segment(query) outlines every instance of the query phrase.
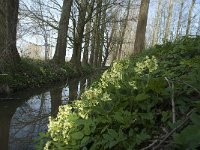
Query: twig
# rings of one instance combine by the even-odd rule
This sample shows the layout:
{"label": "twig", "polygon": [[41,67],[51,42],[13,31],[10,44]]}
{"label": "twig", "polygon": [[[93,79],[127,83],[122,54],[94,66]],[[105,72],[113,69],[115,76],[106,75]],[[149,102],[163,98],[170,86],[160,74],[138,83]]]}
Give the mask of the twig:
{"label": "twig", "polygon": [[174,95],[174,84],[172,81],[171,84],[169,80],[166,76],[165,79],[168,83],[169,87],[172,89],[171,96],[172,110],[172,122],[175,123],[176,121],[176,113],[175,108]]}
{"label": "twig", "polygon": [[176,121],[176,112],[175,108],[174,95],[174,84],[172,81],[172,87],[171,85],[172,90],[171,97],[172,107],[172,111],[173,117],[172,115],[173,118],[172,119],[174,124]]}
{"label": "twig", "polygon": [[149,149],[155,145],[158,141],[157,139],[155,140],[151,143],[151,144],[146,147],[145,147],[140,150],[145,150]]}
{"label": "twig", "polygon": [[158,149],[161,145],[162,144],[177,130],[181,127],[188,121],[190,116],[195,109],[192,109],[191,111],[187,113],[186,118],[181,122],[183,123],[181,123],[175,128],[165,136],[165,138],[161,141],[160,142],[155,148],[154,146],[154,150]]}
{"label": "twig", "polygon": [[200,95],[200,91],[196,88],[191,85],[190,84],[183,81],[178,80],[174,80],[172,81],[176,81],[186,85],[192,88]]}

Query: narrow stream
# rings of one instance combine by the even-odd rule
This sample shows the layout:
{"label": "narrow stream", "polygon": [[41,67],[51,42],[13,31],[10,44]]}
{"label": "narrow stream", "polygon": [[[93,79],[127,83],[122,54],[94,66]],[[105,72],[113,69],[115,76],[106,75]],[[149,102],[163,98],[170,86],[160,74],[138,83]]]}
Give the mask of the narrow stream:
{"label": "narrow stream", "polygon": [[48,117],[57,115],[59,106],[69,103],[74,100],[79,98],[81,94],[84,90],[90,83],[92,79],[85,78],[80,79],[76,79],[70,80],[65,84],[61,84],[51,87],[49,90],[40,92],[42,93],[36,94],[32,96],[26,96],[26,98],[19,98],[20,96],[27,95],[22,93],[17,95],[15,100],[5,99],[0,101],[0,150],[31,150],[35,149],[35,144],[34,139],[38,138],[38,133],[47,131]]}

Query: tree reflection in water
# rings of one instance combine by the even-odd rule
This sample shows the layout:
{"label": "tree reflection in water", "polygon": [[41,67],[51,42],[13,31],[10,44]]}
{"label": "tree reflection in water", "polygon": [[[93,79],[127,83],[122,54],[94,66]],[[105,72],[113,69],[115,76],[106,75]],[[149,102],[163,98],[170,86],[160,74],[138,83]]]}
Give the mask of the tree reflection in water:
{"label": "tree reflection in water", "polygon": [[9,106],[9,104],[1,103],[0,112],[0,150],[6,150],[8,149],[9,141],[9,137],[10,125],[12,117],[15,112],[16,108],[14,107],[12,107],[16,104],[11,102]]}
{"label": "tree reflection in water", "polygon": [[10,136],[9,141],[10,145],[10,149],[32,149],[34,148],[34,144],[33,140],[37,137],[39,132],[43,132],[47,130],[48,117],[51,112],[50,103],[50,94],[51,93],[47,92],[46,93],[36,96],[35,96],[31,98],[22,105],[18,107],[11,121],[10,132]]}
{"label": "tree reflection in water", "polygon": [[15,104],[9,105],[5,110],[4,106],[0,106],[0,149],[4,150],[8,149],[13,150],[24,150],[28,149],[29,150],[34,149],[35,144],[34,141],[38,136],[39,133],[47,131],[48,118],[49,116],[56,117],[58,110],[59,106],[65,104],[69,103],[74,100],[79,98],[82,91],[87,86],[88,80],[86,79],[78,80],[80,79],[69,80],[68,85],[54,87],[49,91],[43,93],[39,95],[33,96],[21,104]]}
{"label": "tree reflection in water", "polygon": [[62,105],[62,88],[56,88],[50,91],[51,101],[51,115],[52,117],[56,117],[59,109],[59,106]]}

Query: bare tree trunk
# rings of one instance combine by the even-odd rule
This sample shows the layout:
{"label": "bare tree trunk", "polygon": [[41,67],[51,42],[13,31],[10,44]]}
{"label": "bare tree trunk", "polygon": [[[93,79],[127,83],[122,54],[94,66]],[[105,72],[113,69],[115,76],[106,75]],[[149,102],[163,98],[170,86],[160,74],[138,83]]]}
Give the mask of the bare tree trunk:
{"label": "bare tree trunk", "polygon": [[129,15],[130,11],[130,8],[131,0],[129,0],[128,3],[127,9],[127,13],[123,24],[123,27],[121,35],[119,44],[118,57],[119,61],[121,59],[122,51],[122,46],[124,42],[124,38],[127,26],[128,22]]}
{"label": "bare tree trunk", "polygon": [[67,45],[67,41],[68,27],[70,15],[71,9],[72,4],[73,0],[64,0],[63,3],[62,9],[61,16],[59,24],[58,36],[57,39],[56,50],[53,58],[57,64],[60,64],[65,62],[66,51]]}
{"label": "bare tree trunk", "polygon": [[[96,49],[96,45],[97,35],[96,37],[97,33],[97,17],[95,17],[95,19],[93,23],[93,28],[91,42],[91,50],[89,62],[92,66],[95,66],[95,54],[96,52],[95,47]],[[96,11],[96,16],[97,14],[97,9]]]}
{"label": "bare tree trunk", "polygon": [[170,29],[172,17],[173,4],[173,0],[168,0],[170,1],[169,4],[168,15],[166,23],[165,33],[164,37],[164,41],[165,43],[168,39],[170,34]]}
{"label": "bare tree trunk", "polygon": [[198,26],[197,30],[196,35],[200,36],[200,18],[199,16]]}
{"label": "bare tree trunk", "polygon": [[106,36],[107,39],[105,49],[105,55],[103,60],[102,67],[105,67],[107,59],[108,59],[109,53],[109,51],[110,53],[112,48],[111,47],[111,43],[113,39],[114,31],[115,30],[114,27],[112,27],[110,37],[108,36],[108,32]]}
{"label": "bare tree trunk", "polygon": [[192,17],[192,13],[195,3],[196,0],[192,0],[192,2],[189,10],[188,19],[186,30],[186,35],[188,35],[190,30],[191,22]]}
{"label": "bare tree trunk", "polygon": [[96,28],[95,30],[96,26],[96,19],[93,24],[93,28],[91,42],[91,49],[90,53],[91,51],[90,55],[89,64],[93,66],[94,66],[95,53],[95,49],[96,45],[95,47],[96,43]]}
{"label": "bare tree trunk", "polygon": [[106,28],[106,17],[107,7],[108,9],[107,1],[104,2],[105,6],[104,5],[102,12],[103,10],[102,17],[102,25],[100,31],[100,40],[101,44],[100,42],[100,48],[98,62],[98,64],[101,68],[102,66],[102,60],[104,45],[105,40],[104,36]]}
{"label": "bare tree trunk", "polygon": [[94,60],[94,64],[96,67],[99,66],[98,61],[100,49],[100,43],[101,45],[100,41],[101,35],[100,37],[101,32],[100,34],[100,28],[102,13],[101,8],[102,10],[102,0],[98,0],[97,3],[97,8],[96,17],[95,21],[96,21],[95,31],[96,29],[95,33],[96,31],[95,38],[96,36],[95,45],[95,53]]}
{"label": "bare tree trunk", "polygon": [[158,5],[156,15],[155,24],[153,34],[152,41],[152,45],[155,45],[156,44],[158,40],[158,36],[159,26],[161,24],[159,24],[161,17],[160,7],[161,5],[161,0],[158,0]]}
{"label": "bare tree trunk", "polygon": [[[90,42],[91,32],[92,22],[91,17],[90,17],[86,25],[85,38],[85,43],[83,57],[82,64],[84,65],[88,65],[88,55]],[[91,2],[88,7],[87,9],[89,10],[87,12],[89,17],[90,16],[92,15],[92,12],[94,8],[94,2]]]}
{"label": "bare tree trunk", "polygon": [[49,56],[48,57],[49,51],[49,47],[47,34],[45,32],[44,38],[45,42],[44,46],[45,44],[45,61],[48,60]]}
{"label": "bare tree trunk", "polygon": [[71,101],[73,101],[78,98],[78,89],[79,79],[72,79],[74,80],[70,80],[69,83],[69,101],[68,102],[69,104],[73,102]]}
{"label": "bare tree trunk", "polygon": [[112,53],[111,42],[112,44],[114,34],[115,32],[115,27],[114,29],[115,25],[114,27],[115,24],[114,24],[111,29],[110,38],[107,31],[106,38],[107,39],[106,42],[105,51],[105,55],[103,61],[102,66],[103,68],[106,64],[109,54]]}
{"label": "bare tree trunk", "polygon": [[[93,66],[94,64],[94,54],[95,50],[94,52],[95,44],[95,31],[94,29],[92,33],[91,44],[91,52],[90,50],[91,54],[90,52],[89,64]],[[93,29],[95,26],[95,22],[93,25]]]}
{"label": "bare tree trunk", "polygon": [[90,40],[90,33],[91,25],[91,21],[89,21],[86,25],[86,31],[85,40],[84,51],[83,56],[82,65],[88,65],[88,55]]}
{"label": "bare tree trunk", "polygon": [[179,34],[179,32],[181,25],[182,16],[184,3],[184,0],[182,0],[181,3],[179,14],[178,22],[177,27],[176,34],[176,38],[178,38]]}
{"label": "bare tree trunk", "polygon": [[0,72],[15,72],[17,68],[16,65],[20,62],[20,58],[19,54],[17,50],[16,43],[17,26],[18,20],[18,14],[19,0],[10,0],[4,1],[6,0],[2,1],[1,2],[0,11],[1,15],[0,16],[1,17],[0,20],[3,22],[0,22],[0,27],[2,27],[1,31],[0,32],[0,36],[2,39],[0,41],[2,45],[0,52]]}
{"label": "bare tree trunk", "polygon": [[[105,52],[102,64],[102,67],[105,67],[107,59],[109,55],[109,45],[110,47],[108,34],[107,32],[106,37],[106,41]],[[112,35],[112,30],[111,33]]]}
{"label": "bare tree trunk", "polygon": [[80,70],[81,66],[81,54],[82,48],[83,36],[85,24],[87,5],[88,4],[87,0],[81,0],[81,4],[80,5],[78,21],[77,26],[77,30],[75,34],[74,43],[73,52],[72,56],[71,61],[70,61],[78,72],[82,71]]}
{"label": "bare tree trunk", "polygon": [[113,61],[117,59],[118,48],[118,44],[119,45],[117,40],[119,36],[118,32],[119,26],[118,22],[117,21],[117,13],[119,9],[117,9],[114,11],[114,15],[112,19],[112,25],[111,34],[109,40],[109,52],[111,53],[112,61]]}
{"label": "bare tree trunk", "polygon": [[120,32],[116,33],[118,34],[117,38],[118,37],[116,42],[117,42],[115,46],[115,50],[116,49],[113,59],[114,57],[114,60],[117,60],[119,53],[119,49],[120,43],[119,45]]}
{"label": "bare tree trunk", "polygon": [[[49,48],[48,39],[47,28],[44,21],[41,22],[41,27],[44,33],[43,37],[44,39],[45,44],[44,42],[45,51],[45,61],[48,60]],[[42,4],[41,0],[39,0],[39,8],[40,12],[39,12],[43,20],[46,20],[44,18]]]}
{"label": "bare tree trunk", "polygon": [[6,37],[6,0],[1,0],[0,3],[0,36],[1,34],[0,43],[0,56],[2,57],[1,55],[5,49],[6,47],[6,42],[5,38],[1,38],[4,37]]}
{"label": "bare tree trunk", "polygon": [[138,22],[137,27],[136,33],[136,37],[134,47],[134,53],[137,53],[141,51],[145,48],[145,38],[146,28],[148,16],[148,11],[150,0],[141,0],[141,4],[140,9]]}

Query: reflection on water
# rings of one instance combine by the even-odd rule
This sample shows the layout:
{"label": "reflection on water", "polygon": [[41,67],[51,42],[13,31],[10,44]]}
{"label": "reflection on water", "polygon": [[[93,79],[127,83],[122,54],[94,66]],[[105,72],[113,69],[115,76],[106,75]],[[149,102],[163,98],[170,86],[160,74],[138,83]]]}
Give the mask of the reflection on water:
{"label": "reflection on water", "polygon": [[57,114],[59,109],[58,109],[61,104],[62,106],[62,89],[60,88],[55,88],[57,89],[53,89],[50,91],[51,101],[51,116],[56,117]]}
{"label": "reflection on water", "polygon": [[46,92],[31,97],[23,102],[12,102],[0,103],[0,150],[8,150],[6,149],[15,150],[29,150],[34,149],[34,139],[38,137],[38,133],[47,131],[48,118],[50,115],[54,117],[57,115],[59,106],[65,104],[69,103],[74,100],[79,98],[82,92],[88,84],[88,79],[76,79],[68,81],[67,85],[55,87]]}

